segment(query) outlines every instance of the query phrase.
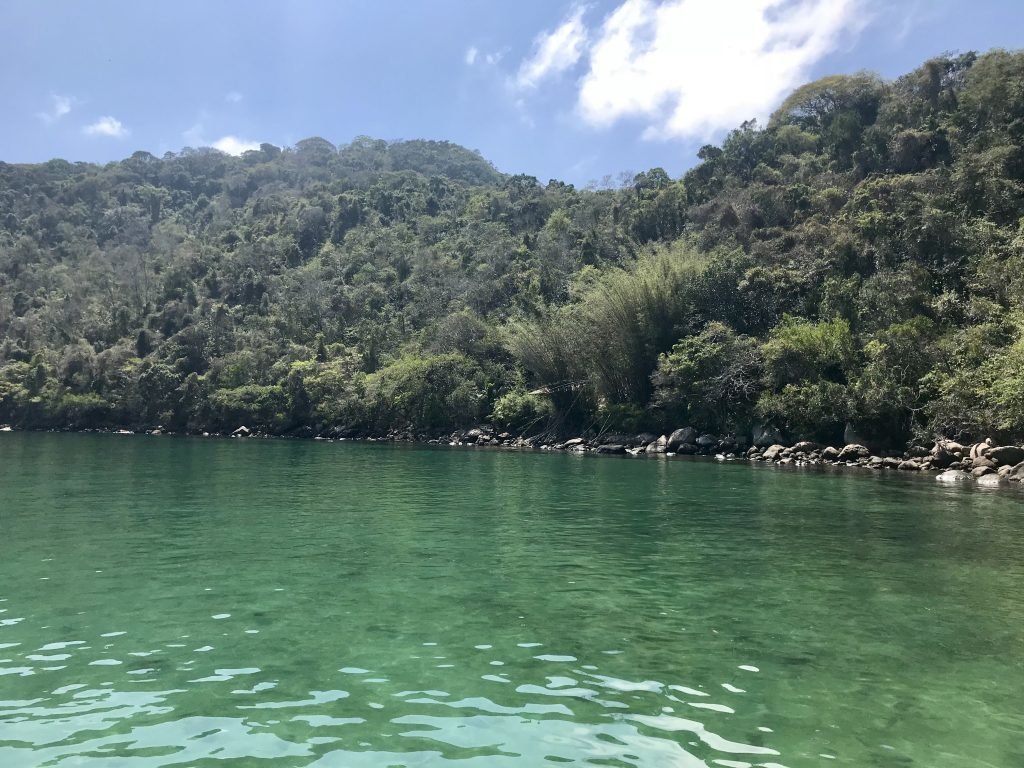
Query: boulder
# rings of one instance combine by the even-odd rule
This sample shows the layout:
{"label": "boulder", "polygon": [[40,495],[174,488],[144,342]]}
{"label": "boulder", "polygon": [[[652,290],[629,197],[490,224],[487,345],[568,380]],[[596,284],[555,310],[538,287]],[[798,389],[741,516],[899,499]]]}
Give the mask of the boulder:
{"label": "boulder", "polygon": [[999,446],[988,449],[983,456],[998,465],[1007,465],[1014,466],[1024,461],[1024,448],[1016,446]]}
{"label": "boulder", "polygon": [[983,455],[980,455],[970,461],[972,468],[994,468],[998,466],[997,462]]}
{"label": "boulder", "polygon": [[945,483],[958,483],[973,480],[970,474],[961,470],[948,470],[943,472],[936,477],[937,481]]}
{"label": "boulder", "polygon": [[777,444],[782,443],[784,438],[779,430],[774,427],[762,425],[754,426],[752,434],[752,445],[758,447],[768,447]]}
{"label": "boulder", "polygon": [[674,452],[681,455],[692,455],[698,453],[699,449],[697,445],[690,443],[682,443],[676,447]]}
{"label": "boulder", "polygon": [[898,469],[902,462],[902,460],[898,458],[894,457],[886,457],[884,460],[884,464],[886,468],[893,469]]}
{"label": "boulder", "polygon": [[641,433],[633,438],[630,442],[638,446],[645,446],[657,440],[658,436],[651,433]]}
{"label": "boulder", "polygon": [[773,444],[765,450],[761,458],[766,461],[775,461],[781,458],[782,453],[786,450],[786,446],[779,444]]}
{"label": "boulder", "polygon": [[986,466],[980,466],[975,468],[971,471],[971,475],[975,478],[980,478],[991,474],[995,474],[995,470],[993,468]]}
{"label": "boulder", "polygon": [[840,451],[834,447],[828,446],[823,449],[821,453],[821,458],[826,461],[835,461],[839,459]]}
{"label": "boulder", "polygon": [[870,452],[864,445],[856,443],[851,443],[846,445],[839,452],[837,457],[839,461],[855,461],[859,459],[866,459],[871,455]]}
{"label": "boulder", "polygon": [[668,438],[668,449],[673,451],[677,447],[683,444],[687,444],[694,445],[699,435],[698,431],[690,426],[673,431]]}
{"label": "boulder", "polygon": [[697,438],[696,444],[700,447],[706,449],[716,445],[719,441],[717,437],[709,434],[703,434]]}
{"label": "boulder", "polygon": [[650,443],[646,447],[645,452],[649,454],[663,454],[667,452],[667,438],[664,436]]}
{"label": "boulder", "polygon": [[566,441],[562,446],[567,449],[572,448],[583,443],[585,441],[581,438],[577,437],[578,438],[572,438]]}
{"label": "boulder", "polygon": [[957,455],[952,452],[943,444],[937,444],[932,450],[930,459],[932,466],[942,469],[949,467],[958,460]]}
{"label": "boulder", "polygon": [[627,448],[622,444],[605,444],[597,446],[596,452],[600,454],[625,454]]}
{"label": "boulder", "polygon": [[247,437],[251,435],[251,430],[246,426],[242,425],[232,432],[231,435],[233,437]]}
{"label": "boulder", "polygon": [[[1019,464],[1014,466],[1009,470],[1005,476],[1008,480],[1015,482],[1024,482],[1024,463]],[[999,471],[1002,472],[1002,467]]]}
{"label": "boulder", "polygon": [[903,471],[921,471],[922,467],[920,463],[917,460],[912,459],[901,462],[897,467],[897,469]]}

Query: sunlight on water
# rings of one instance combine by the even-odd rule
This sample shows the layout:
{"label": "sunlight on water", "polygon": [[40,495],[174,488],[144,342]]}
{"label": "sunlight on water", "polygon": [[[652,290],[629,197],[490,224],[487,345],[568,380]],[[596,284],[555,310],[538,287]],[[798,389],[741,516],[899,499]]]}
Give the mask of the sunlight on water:
{"label": "sunlight on water", "polygon": [[1018,497],[945,489],[920,479],[817,475],[757,466],[303,443],[6,435],[0,443],[4,497],[0,559],[0,764],[3,768],[209,766],[578,766],[1018,766],[1024,764],[1024,646],[1024,507]]}

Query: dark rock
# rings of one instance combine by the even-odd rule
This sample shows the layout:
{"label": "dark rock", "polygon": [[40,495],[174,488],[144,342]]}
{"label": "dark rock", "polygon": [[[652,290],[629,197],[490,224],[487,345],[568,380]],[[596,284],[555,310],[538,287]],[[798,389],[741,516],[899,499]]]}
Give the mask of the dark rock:
{"label": "dark rock", "polygon": [[699,449],[697,445],[690,443],[684,443],[677,446],[674,452],[681,455],[692,455],[698,453]]}
{"label": "dark rock", "polygon": [[1024,448],[1016,446],[998,446],[987,450],[983,456],[998,465],[1007,465],[1014,466],[1024,461]]}
{"label": "dark rock", "polygon": [[826,461],[835,461],[839,459],[840,451],[834,447],[828,446],[821,451],[821,458]]}
{"label": "dark rock", "polygon": [[931,462],[932,466],[942,469],[949,467],[957,461],[957,456],[942,445],[936,445],[931,454]]}
{"label": "dark rock", "polygon": [[752,436],[752,445],[756,447],[768,447],[773,445],[782,443],[784,440],[783,436],[777,428],[765,425],[758,425],[753,429]]}
{"label": "dark rock", "polygon": [[668,451],[675,451],[682,444],[695,445],[699,435],[696,429],[689,427],[674,430],[668,438]]}
{"label": "dark rock", "polygon": [[718,438],[709,434],[703,434],[697,438],[696,444],[700,447],[706,449],[718,444]]}
{"label": "dark rock", "polygon": [[859,435],[851,424],[847,423],[844,429],[844,443],[848,445],[853,444],[863,445],[867,441],[860,435]]}
{"label": "dark rock", "polygon": [[596,452],[600,454],[625,454],[626,448],[624,444],[602,444],[597,447]]}
{"label": "dark rock", "polygon": [[635,445],[641,446],[645,446],[657,440],[658,436],[651,433],[641,433],[633,438],[630,442]]}

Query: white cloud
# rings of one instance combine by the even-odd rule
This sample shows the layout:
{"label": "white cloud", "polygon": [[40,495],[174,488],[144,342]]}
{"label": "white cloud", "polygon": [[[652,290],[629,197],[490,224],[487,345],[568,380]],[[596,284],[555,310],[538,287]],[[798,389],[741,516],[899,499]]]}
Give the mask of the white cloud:
{"label": "white cloud", "polygon": [[468,66],[472,66],[476,62],[479,52],[476,47],[470,47],[465,54],[465,62]]}
{"label": "white cloud", "polygon": [[75,100],[71,97],[54,94],[50,94],[51,107],[48,110],[36,113],[36,116],[45,123],[50,124],[55,123],[70,112]]}
{"label": "white cloud", "polygon": [[237,104],[241,102],[244,98],[242,93],[238,91],[229,91],[225,96],[225,100],[229,103]]}
{"label": "white cloud", "polygon": [[787,93],[807,79],[812,65],[839,46],[843,32],[856,34],[867,21],[864,0],[626,0],[607,17],[589,51],[589,67],[579,86],[578,109],[585,122],[604,127],[626,117],[647,120],[646,138],[709,137],[718,131],[736,126],[746,118],[765,118]]}
{"label": "white cloud", "polygon": [[105,116],[100,118],[94,123],[84,126],[82,130],[86,135],[95,136],[103,136],[115,138],[123,138],[129,135],[130,131],[123,125],[121,121],[111,116]]}
{"label": "white cloud", "polygon": [[514,83],[521,89],[534,88],[543,80],[550,76],[559,74],[574,66],[583,54],[587,41],[587,30],[583,20],[585,6],[577,5],[562,24],[550,32],[543,32],[535,39],[533,52],[531,56],[522,62]]}
{"label": "white cloud", "polygon": [[217,149],[228,154],[237,156],[247,151],[252,151],[259,150],[260,146],[259,142],[244,140],[229,134],[214,142],[212,146]]}

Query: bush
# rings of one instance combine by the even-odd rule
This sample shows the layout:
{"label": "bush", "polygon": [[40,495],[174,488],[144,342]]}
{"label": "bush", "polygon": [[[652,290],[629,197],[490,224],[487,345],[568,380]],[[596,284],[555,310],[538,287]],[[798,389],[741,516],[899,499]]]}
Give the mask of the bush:
{"label": "bush", "polygon": [[497,398],[491,416],[493,423],[503,429],[522,433],[543,426],[554,417],[554,408],[549,397],[529,393],[523,390],[515,390]]}
{"label": "bush", "polygon": [[433,433],[470,426],[478,422],[485,411],[486,385],[482,371],[476,363],[458,353],[423,357],[406,355],[390,365],[368,376],[366,380],[366,402],[369,426],[373,429],[384,430],[395,427]]}

